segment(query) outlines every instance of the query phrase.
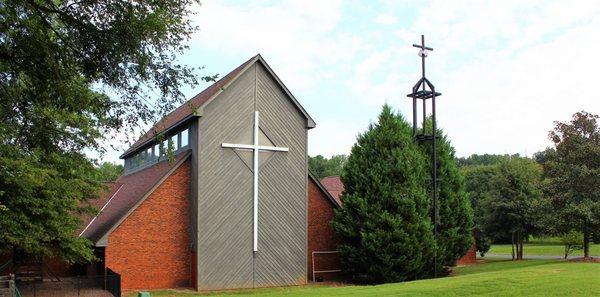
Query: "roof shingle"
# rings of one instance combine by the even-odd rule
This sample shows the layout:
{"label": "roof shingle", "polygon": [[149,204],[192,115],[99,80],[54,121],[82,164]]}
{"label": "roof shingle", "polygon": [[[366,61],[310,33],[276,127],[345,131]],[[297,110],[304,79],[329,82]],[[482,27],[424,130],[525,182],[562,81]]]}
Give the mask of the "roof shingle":
{"label": "roof shingle", "polygon": [[344,186],[339,176],[329,176],[322,179],[321,182],[323,186],[340,205],[342,205],[341,197],[344,191]]}
{"label": "roof shingle", "polygon": [[172,127],[193,114],[196,109],[205,103],[224,87],[244,69],[249,64],[259,55],[257,55],[242,64],[201,92],[183,104],[167,115],[153,126],[152,128],[143,135],[127,150],[120,156],[123,158],[137,150],[156,135]]}
{"label": "roof shingle", "polygon": [[89,239],[95,243],[99,240],[132,209],[166,176],[170,172],[180,165],[190,154],[189,150],[181,152],[174,157],[174,161],[170,164],[166,159],[137,172],[119,177],[109,190],[99,201],[106,201],[99,214],[90,221],[87,226],[80,235]]}

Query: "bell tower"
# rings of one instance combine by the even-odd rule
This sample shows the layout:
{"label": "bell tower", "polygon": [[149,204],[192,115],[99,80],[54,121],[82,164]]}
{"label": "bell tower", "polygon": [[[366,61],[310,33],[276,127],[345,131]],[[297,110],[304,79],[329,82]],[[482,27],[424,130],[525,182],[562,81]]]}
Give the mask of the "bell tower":
{"label": "bell tower", "polygon": [[[436,98],[443,94],[436,92],[435,87],[426,77],[425,62],[429,52],[434,50],[433,48],[425,46],[425,40],[424,35],[421,35],[421,45],[415,44],[412,46],[420,49],[418,54],[421,58],[422,66],[422,76],[412,88],[412,92],[406,96],[412,98],[413,114],[413,136],[416,142],[423,142],[432,141],[432,177],[431,181],[432,193],[432,217],[434,225],[434,238],[437,244],[439,218],[438,217],[438,196],[437,159],[437,150],[436,143],[438,138],[436,128]],[[428,132],[426,128],[427,108],[427,100],[431,100],[431,105],[432,111],[431,115],[432,123],[432,130]],[[420,132],[417,125],[417,116],[418,100],[422,100],[422,127]],[[434,277],[437,277],[437,245],[434,251]]]}

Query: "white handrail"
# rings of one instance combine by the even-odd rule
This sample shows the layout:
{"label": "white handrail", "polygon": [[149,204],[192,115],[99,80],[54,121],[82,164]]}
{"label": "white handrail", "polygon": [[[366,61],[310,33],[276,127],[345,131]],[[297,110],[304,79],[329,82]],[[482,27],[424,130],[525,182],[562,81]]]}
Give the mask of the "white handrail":
{"label": "white handrail", "polygon": [[328,273],[341,272],[341,269],[335,270],[323,270],[319,271],[315,270],[315,254],[336,254],[339,252],[337,251],[312,251],[312,281],[315,282],[316,280],[315,274],[318,273]]}

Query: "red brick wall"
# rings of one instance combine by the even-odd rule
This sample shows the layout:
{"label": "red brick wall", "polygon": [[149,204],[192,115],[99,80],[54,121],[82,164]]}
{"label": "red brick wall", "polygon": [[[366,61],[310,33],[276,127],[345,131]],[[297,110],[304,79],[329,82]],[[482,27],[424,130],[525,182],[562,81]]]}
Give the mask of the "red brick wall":
{"label": "red brick wall", "polygon": [[474,241],[471,247],[463,257],[458,260],[457,259],[456,265],[466,265],[475,264],[476,262],[476,245]]}
{"label": "red brick wall", "polygon": [[110,234],[105,253],[106,266],[121,275],[121,290],[170,288],[191,286],[191,256],[189,232],[189,216],[188,212],[190,189],[190,161],[188,160],[177,169],[136,209]]}
{"label": "red brick wall", "polygon": [[[309,177],[308,188],[308,270],[308,280],[312,282],[312,251],[336,251],[337,237],[331,226],[331,222],[334,215],[334,206],[324,193],[323,194],[313,180]],[[339,269],[339,264],[337,255],[333,254],[320,254],[315,257],[315,270],[330,270]],[[334,279],[339,273],[321,273],[316,276],[320,276],[327,280]]]}

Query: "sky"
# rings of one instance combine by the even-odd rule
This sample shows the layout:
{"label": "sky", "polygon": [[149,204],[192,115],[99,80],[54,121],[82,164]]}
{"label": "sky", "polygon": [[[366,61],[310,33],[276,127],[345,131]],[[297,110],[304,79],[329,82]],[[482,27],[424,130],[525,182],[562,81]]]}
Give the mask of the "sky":
{"label": "sky", "polygon": [[[189,41],[190,49],[181,57],[181,61],[192,67],[204,67],[200,75],[225,74],[259,52],[316,122],[317,126],[309,132],[309,155],[348,154],[357,136],[375,120],[385,102],[408,119],[412,117],[412,101],[405,97],[420,77],[420,58],[412,43],[419,43],[421,34],[425,34],[426,44],[434,48],[427,58],[427,77],[443,95],[436,100],[438,124],[450,138],[458,156],[487,153],[531,155],[551,145],[547,136],[555,120],[566,121],[577,111],[600,113],[600,21],[600,1],[325,1],[226,1],[206,0],[194,8],[193,22],[200,28]],[[197,86],[185,88],[184,93],[190,98],[208,86],[204,83]],[[117,161],[122,150],[111,150],[103,157],[104,161]]]}

